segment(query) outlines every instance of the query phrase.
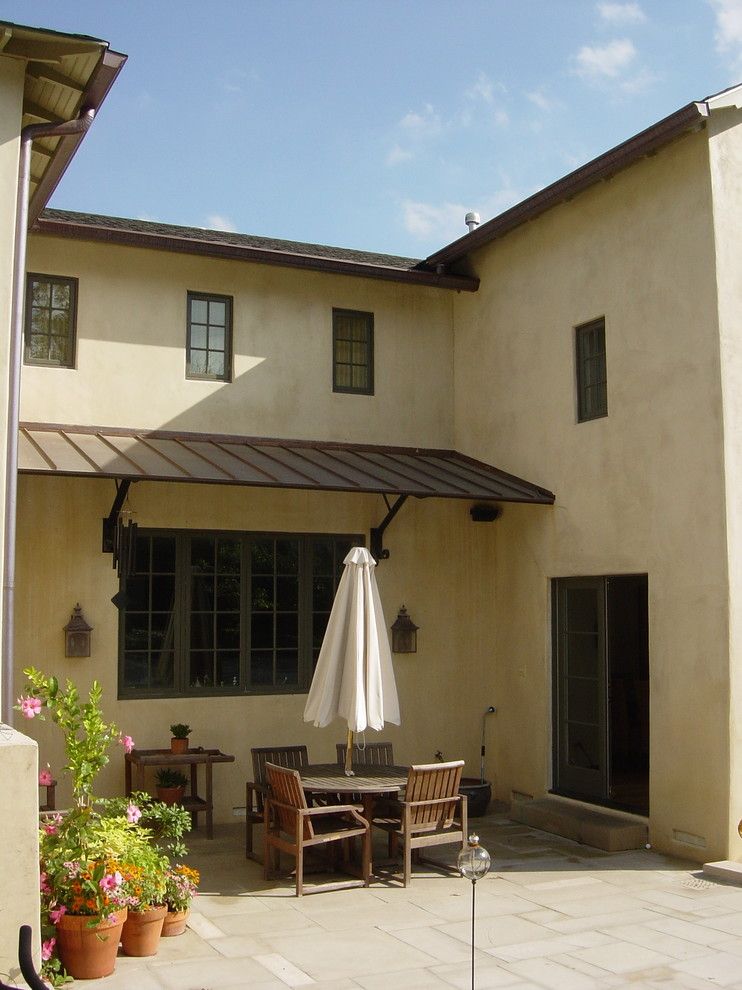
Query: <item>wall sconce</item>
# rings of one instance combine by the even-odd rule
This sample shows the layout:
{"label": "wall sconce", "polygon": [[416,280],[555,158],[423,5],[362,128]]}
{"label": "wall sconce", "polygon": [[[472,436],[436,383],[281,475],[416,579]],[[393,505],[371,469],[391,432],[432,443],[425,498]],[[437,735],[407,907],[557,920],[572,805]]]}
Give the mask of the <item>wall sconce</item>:
{"label": "wall sconce", "polygon": [[70,620],[64,628],[65,636],[65,657],[90,657],[91,636],[92,628],[87,622],[82,614],[81,605],[77,603],[71,616]]}
{"label": "wall sconce", "polygon": [[395,653],[413,653],[417,652],[417,641],[416,634],[419,627],[412,621],[407,612],[406,606],[402,605],[400,609],[397,617],[391,628],[392,634],[392,651]]}

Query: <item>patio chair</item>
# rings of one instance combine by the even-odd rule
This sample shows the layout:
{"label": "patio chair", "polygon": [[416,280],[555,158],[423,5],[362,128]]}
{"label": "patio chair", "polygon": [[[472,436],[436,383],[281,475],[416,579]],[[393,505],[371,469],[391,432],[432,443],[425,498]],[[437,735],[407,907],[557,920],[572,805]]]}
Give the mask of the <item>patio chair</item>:
{"label": "patio chair", "polygon": [[[357,743],[353,743],[352,756],[352,765],[394,766],[393,753],[393,744],[389,742],[372,742],[362,746]],[[347,751],[347,743],[336,743],[337,764],[344,767]]]}
{"label": "patio chair", "polygon": [[307,893],[369,885],[371,864],[371,827],[352,805],[308,807],[299,771],[267,763],[265,767],[268,791],[264,801],[265,846],[264,863],[264,878],[269,880],[273,869],[278,869],[281,850],[295,858],[296,894],[298,898],[304,894],[304,858],[305,850],[332,843],[342,842],[345,866],[349,866],[350,850],[348,840],[362,837],[362,879],[356,879],[315,885]]}
{"label": "patio chair", "polygon": [[[394,853],[399,843],[403,842],[403,885],[408,887],[411,877],[413,852],[417,861],[421,861],[418,850],[425,847],[458,842],[463,848],[467,838],[467,798],[459,793],[459,789],[464,761],[410,766],[404,800],[386,800],[381,802],[372,824],[388,833],[391,839],[391,848]],[[444,864],[436,863],[440,867],[446,868]]]}
{"label": "patio chair", "polygon": [[251,748],[253,767],[253,780],[246,783],[246,837],[245,856],[250,859],[259,860],[253,849],[253,829],[255,824],[262,824],[264,820],[264,800],[267,790],[265,767],[268,762],[280,766],[296,769],[309,764],[307,746],[269,747]]}

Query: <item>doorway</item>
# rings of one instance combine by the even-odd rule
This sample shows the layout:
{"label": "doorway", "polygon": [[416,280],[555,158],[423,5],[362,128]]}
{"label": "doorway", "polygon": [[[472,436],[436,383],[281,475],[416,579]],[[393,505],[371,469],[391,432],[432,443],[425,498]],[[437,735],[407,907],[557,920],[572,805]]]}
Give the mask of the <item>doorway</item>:
{"label": "doorway", "polygon": [[646,574],[555,579],[552,583],[553,622],[554,768],[554,792],[646,815],[649,811],[649,662],[648,639],[648,582]]}

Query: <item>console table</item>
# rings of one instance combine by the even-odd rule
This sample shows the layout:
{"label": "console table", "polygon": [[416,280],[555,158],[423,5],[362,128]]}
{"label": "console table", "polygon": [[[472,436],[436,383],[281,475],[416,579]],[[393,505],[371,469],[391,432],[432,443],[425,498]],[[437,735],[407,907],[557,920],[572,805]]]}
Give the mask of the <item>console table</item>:
{"label": "console table", "polygon": [[[190,766],[190,794],[183,798],[182,804],[190,813],[193,827],[197,826],[197,815],[204,811],[206,815],[207,838],[213,838],[213,811],[212,768],[214,764],[234,762],[235,756],[222,753],[219,749],[196,748],[187,750],[184,754],[174,754],[168,749],[142,750],[136,748],[125,754],[125,784],[127,796],[131,795],[133,789],[145,791],[145,775],[146,767],[167,767],[179,769]],[[198,795],[198,768],[201,764],[205,766],[205,797]],[[132,787],[132,767],[136,767],[135,788]]]}

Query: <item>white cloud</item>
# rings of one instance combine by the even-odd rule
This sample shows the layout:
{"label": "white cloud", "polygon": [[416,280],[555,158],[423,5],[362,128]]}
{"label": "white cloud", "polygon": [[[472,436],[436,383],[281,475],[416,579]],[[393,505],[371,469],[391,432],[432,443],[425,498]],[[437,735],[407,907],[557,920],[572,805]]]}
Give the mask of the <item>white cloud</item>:
{"label": "white cloud", "polygon": [[394,145],[389,151],[386,157],[386,162],[387,166],[393,166],[410,160],[414,157],[412,152],[398,145]]}
{"label": "white cloud", "polygon": [[481,100],[486,103],[491,104],[494,100],[494,84],[484,72],[480,72],[476,82],[465,94],[468,99],[476,101]]}
{"label": "white cloud", "polygon": [[635,2],[599,2],[597,8],[600,15],[604,20],[612,24],[636,24],[645,22],[647,18],[639,3]]}
{"label": "white cloud", "polygon": [[575,73],[589,79],[617,78],[632,63],[636,56],[636,50],[632,42],[628,39],[616,39],[602,46],[583,46],[574,58],[576,64]]}
{"label": "white cloud", "polygon": [[431,104],[426,104],[421,113],[410,111],[401,119],[399,126],[409,135],[417,139],[424,139],[436,136],[442,131],[442,123],[439,116]]}
{"label": "white cloud", "polygon": [[742,0],[709,0],[716,16],[716,48],[722,54],[731,54],[734,62],[738,67],[742,67]]}
{"label": "white cloud", "polygon": [[464,220],[466,213],[472,210],[479,212],[483,221],[498,214],[522,199],[529,193],[512,188],[506,178],[505,185],[501,190],[477,203],[464,204],[448,202],[437,204],[406,200],[402,204],[404,225],[408,233],[422,241],[450,242],[465,234],[467,230]]}
{"label": "white cloud", "polygon": [[547,112],[557,108],[561,105],[559,101],[546,95],[542,90],[539,89],[526,93],[526,98],[542,111]]}
{"label": "white cloud", "polygon": [[206,228],[209,229],[227,232],[237,232],[237,227],[233,220],[227,216],[216,214],[211,214],[206,217]]}

